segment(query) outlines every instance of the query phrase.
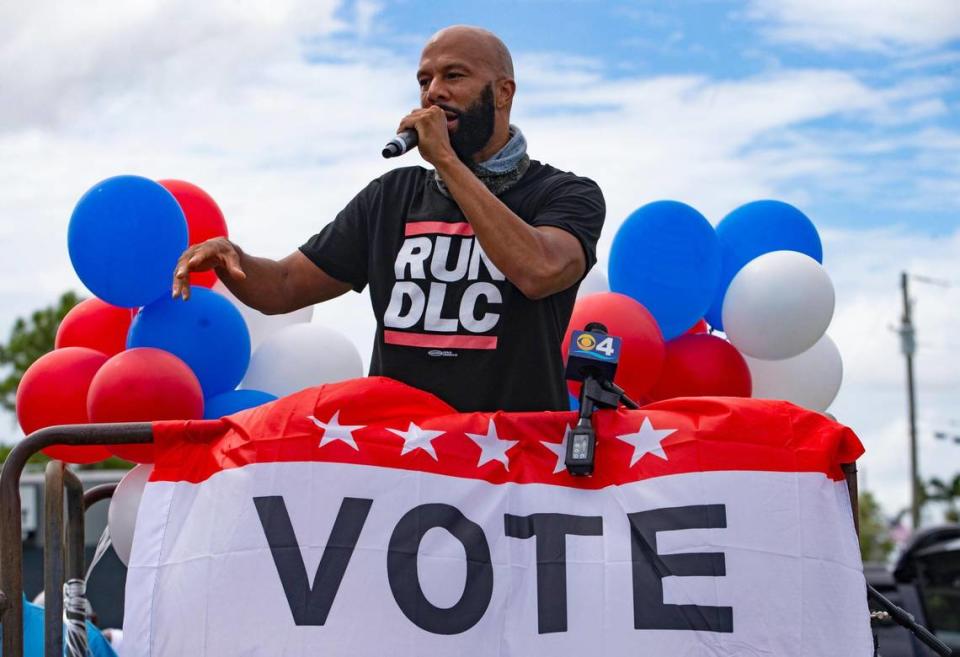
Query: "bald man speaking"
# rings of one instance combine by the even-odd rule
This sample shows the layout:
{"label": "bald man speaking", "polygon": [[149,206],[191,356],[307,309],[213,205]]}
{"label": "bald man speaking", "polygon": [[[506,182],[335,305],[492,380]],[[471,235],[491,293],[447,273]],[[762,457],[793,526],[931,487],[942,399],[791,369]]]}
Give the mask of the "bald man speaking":
{"label": "bald man speaking", "polygon": [[493,410],[527,411],[568,409],[561,346],[580,282],[595,261],[595,248],[605,217],[603,194],[594,182],[529,158],[524,134],[509,122],[516,86],[510,52],[497,36],[478,27],[454,26],[437,32],[423,49],[417,74],[421,105],[401,120],[398,131],[416,130],[420,154],[434,169],[416,166],[395,169],[368,184],[333,220],[291,255],[279,261],[252,256],[222,237],[189,248],[181,257],[174,274],[173,295],[189,298],[189,272],[213,269],[239,300],[267,314],[285,313],[369,286],[377,327],[369,374],[392,377],[433,393],[460,411]]}

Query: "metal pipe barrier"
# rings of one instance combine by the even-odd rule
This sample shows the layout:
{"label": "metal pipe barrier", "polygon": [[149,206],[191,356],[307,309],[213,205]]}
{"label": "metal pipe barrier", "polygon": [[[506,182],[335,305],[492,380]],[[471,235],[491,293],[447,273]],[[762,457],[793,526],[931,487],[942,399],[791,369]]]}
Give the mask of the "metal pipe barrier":
{"label": "metal pipe barrier", "polygon": [[859,520],[859,503],[858,480],[858,472],[856,462],[843,464],[842,463],[841,467],[846,479],[853,517],[855,531],[858,538],[860,533]]}
{"label": "metal pipe barrier", "polygon": [[[42,429],[21,440],[10,452],[0,474],[0,614],[0,623],[3,627],[2,654],[6,657],[23,657],[23,626],[22,521],[19,482],[27,460],[42,449],[56,445],[78,446],[87,445],[146,444],[153,441],[152,425],[148,423],[119,423],[113,424],[65,425]],[[73,574],[75,565],[79,567],[79,578],[83,577],[82,567],[83,559],[82,522],[83,496],[77,495],[73,514],[79,508],[80,527],[79,558],[69,557],[68,567]],[[62,622],[58,619],[55,625],[59,630]],[[55,597],[62,603],[59,592]],[[62,485],[60,489],[62,514]],[[62,532],[59,540],[62,551]],[[47,599],[46,604],[51,604],[53,600]]]}
{"label": "metal pipe barrier", "polygon": [[[65,578],[71,580],[84,577],[84,524],[83,489],[79,478],[60,461],[52,461],[47,464],[45,478],[44,590],[45,630],[44,650],[46,655],[58,657],[63,654],[63,636],[61,624],[63,615],[63,595]],[[66,527],[64,523],[64,493],[66,493]]]}
{"label": "metal pipe barrier", "polygon": [[116,490],[118,484],[114,483],[107,483],[92,487],[85,492],[83,497],[84,511],[88,510],[92,506],[98,502],[111,498]]}
{"label": "metal pipe barrier", "polygon": [[44,599],[44,637],[45,655],[51,650],[59,650],[62,654],[62,632],[60,620],[62,613],[62,603],[61,594],[64,578],[63,518],[65,501],[64,497],[64,470],[63,463],[59,461],[52,461],[47,464],[45,473],[44,500],[44,540],[43,563]]}
{"label": "metal pipe barrier", "polygon": [[[67,646],[69,654],[85,656],[87,652],[86,620],[88,607],[85,596],[85,553],[84,494],[82,484],[75,474],[64,467],[66,480],[65,487],[67,500],[65,537],[66,564],[64,585],[59,591],[59,597],[64,607],[62,618],[67,625],[75,630],[67,633]],[[58,657],[62,656],[62,650],[55,653],[47,651],[47,655]]]}

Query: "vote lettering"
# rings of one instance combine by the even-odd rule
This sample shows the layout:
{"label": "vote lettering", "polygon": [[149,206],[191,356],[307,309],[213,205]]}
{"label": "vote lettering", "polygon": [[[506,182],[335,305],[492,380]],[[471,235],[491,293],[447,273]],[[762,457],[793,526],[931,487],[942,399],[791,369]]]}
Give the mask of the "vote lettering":
{"label": "vote lettering", "polygon": [[[387,545],[386,573],[393,598],[404,615],[420,629],[436,634],[451,635],[467,631],[482,619],[490,604],[495,584],[489,542],[481,526],[450,504],[432,503],[415,506],[397,520]],[[726,576],[724,552],[687,552],[680,554],[660,554],[656,548],[658,532],[726,528],[726,507],[722,503],[651,509],[626,515],[632,557],[634,629],[639,630],[682,630],[733,633],[733,607],[664,603],[663,577]],[[374,499],[344,497],[312,582],[307,573],[298,541],[282,495],[252,498],[295,624],[299,626],[324,626],[370,512]],[[567,632],[568,616],[566,541],[568,536],[598,537],[603,535],[603,517],[552,513],[538,513],[525,516],[504,514],[503,536],[519,540],[535,540],[538,634]],[[462,544],[466,561],[466,577],[459,600],[451,607],[437,607],[422,591],[416,566],[421,541],[429,530],[442,528]]]}

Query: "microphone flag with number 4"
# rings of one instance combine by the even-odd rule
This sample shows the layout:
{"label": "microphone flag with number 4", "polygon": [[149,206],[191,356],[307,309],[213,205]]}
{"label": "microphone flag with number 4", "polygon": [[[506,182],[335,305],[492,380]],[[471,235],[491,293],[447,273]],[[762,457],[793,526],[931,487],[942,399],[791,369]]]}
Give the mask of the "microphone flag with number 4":
{"label": "microphone flag with number 4", "polygon": [[317,387],[220,420],[155,422],[156,462],[139,510],[126,584],[124,654],[128,657],[284,655],[527,657],[634,657],[638,655],[823,657],[871,654],[872,644],[859,549],[841,465],[858,459],[864,448],[849,428],[785,402],[736,398],[678,398],[636,409],[597,412],[596,475],[574,478],[564,470],[564,438],[576,421],[575,412],[459,413],[434,396],[389,379],[372,377]]}

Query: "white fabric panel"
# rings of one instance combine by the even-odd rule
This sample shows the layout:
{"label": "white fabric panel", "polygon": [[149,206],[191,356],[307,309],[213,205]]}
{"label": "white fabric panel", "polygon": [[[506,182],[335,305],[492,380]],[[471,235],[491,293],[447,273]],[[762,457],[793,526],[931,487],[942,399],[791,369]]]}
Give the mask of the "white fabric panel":
{"label": "white fabric panel", "polygon": [[[411,471],[327,463],[264,463],[224,471],[199,484],[161,482],[148,484],[141,506],[127,580],[124,657],[349,655],[353,657],[415,656],[512,657],[635,657],[642,655],[681,657],[868,657],[872,649],[862,570],[845,485],[815,473],[711,472],[662,477],[595,491],[537,484],[503,485]],[[494,574],[493,597],[481,621],[461,634],[437,635],[418,628],[400,610],[387,581],[387,546],[397,521],[412,508],[422,503],[450,503],[483,528],[491,552]],[[657,553],[723,552],[727,574],[722,577],[668,577],[663,580],[665,603],[733,606],[733,633],[634,629],[631,548],[628,513],[659,508],[722,503],[726,508],[726,528],[660,532]],[[324,627],[296,626],[253,502],[254,496],[283,495],[311,583],[343,497],[371,498],[373,504]],[[568,631],[538,635],[536,540],[504,536],[504,514],[560,513],[603,516],[603,535],[567,537]],[[460,599],[466,572],[463,546],[443,529],[434,529],[422,538],[418,560],[421,588],[434,605],[448,607]]]}

